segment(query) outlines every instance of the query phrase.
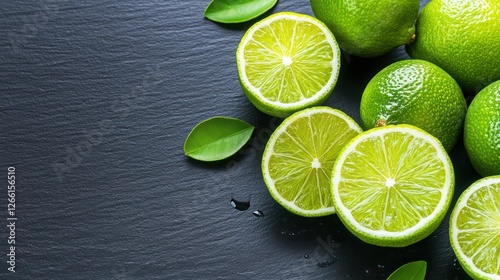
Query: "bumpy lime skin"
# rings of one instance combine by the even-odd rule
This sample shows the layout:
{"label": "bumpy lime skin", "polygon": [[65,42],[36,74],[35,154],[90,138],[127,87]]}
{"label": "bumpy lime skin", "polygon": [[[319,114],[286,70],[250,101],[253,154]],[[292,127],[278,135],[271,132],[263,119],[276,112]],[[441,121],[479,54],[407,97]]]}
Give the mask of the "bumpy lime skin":
{"label": "bumpy lime skin", "polygon": [[464,130],[464,144],[470,160],[475,170],[482,176],[500,175],[500,79],[486,87],[476,95],[470,105],[465,119]]}
{"label": "bumpy lime skin", "polygon": [[464,91],[476,93],[489,84],[500,79],[500,22],[500,0],[483,0],[479,1],[461,0],[432,0],[419,13],[416,23],[416,36],[414,41],[405,47],[407,52],[412,58],[427,60],[434,63],[442,68],[452,76],[457,81]]}
{"label": "bumpy lime skin", "polygon": [[417,17],[419,9],[419,0],[362,0],[358,1],[346,0],[310,0],[311,7],[313,12],[316,17],[327,25],[335,36],[340,46],[347,54],[363,57],[376,57],[387,53],[398,47],[406,44],[410,42],[414,39],[415,31],[415,21]]}
{"label": "bumpy lime skin", "polygon": [[465,98],[459,86],[453,78],[438,66],[423,60],[409,59],[396,62],[383,69],[370,80],[363,93],[360,106],[360,113],[362,128],[367,130],[376,126],[381,118],[387,124],[409,124],[421,128],[440,140],[448,153],[455,145],[463,130],[463,124],[467,110]]}

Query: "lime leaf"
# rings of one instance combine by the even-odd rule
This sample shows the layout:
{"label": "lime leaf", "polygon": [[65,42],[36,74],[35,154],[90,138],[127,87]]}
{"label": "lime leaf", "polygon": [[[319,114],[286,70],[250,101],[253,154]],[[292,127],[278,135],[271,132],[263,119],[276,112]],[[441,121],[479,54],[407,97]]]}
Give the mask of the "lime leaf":
{"label": "lime leaf", "polygon": [[253,126],[239,119],[217,116],[203,121],[196,125],[191,131],[184,144],[184,151],[186,155],[192,158],[203,161],[215,161],[224,159],[236,153],[250,138],[254,130]]}
{"label": "lime leaf", "polygon": [[400,280],[398,279],[407,280],[423,280],[425,277],[427,265],[428,264],[424,261],[415,261],[406,264],[400,267],[390,275],[387,279],[388,280]]}
{"label": "lime leaf", "polygon": [[223,23],[241,23],[252,19],[262,14],[272,8],[277,2],[277,0],[213,0],[207,7],[204,13],[205,17],[213,21]]}

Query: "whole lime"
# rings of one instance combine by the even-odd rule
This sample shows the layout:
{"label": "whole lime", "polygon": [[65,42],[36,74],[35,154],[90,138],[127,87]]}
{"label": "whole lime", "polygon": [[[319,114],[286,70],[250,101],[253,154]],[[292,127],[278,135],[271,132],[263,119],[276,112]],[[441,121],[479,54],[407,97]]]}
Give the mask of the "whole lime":
{"label": "whole lime", "polygon": [[408,124],[416,126],[428,132],[440,140],[447,151],[452,149],[461,133],[466,112],[466,102],[460,87],[452,77],[439,67],[427,61],[414,59],[397,61],[383,69],[370,80],[363,93],[360,106],[360,114],[362,127],[366,130],[381,124]]}
{"label": "whole lime", "polygon": [[474,168],[483,176],[500,175],[500,80],[489,85],[483,89],[475,96],[470,105],[465,119],[464,130],[464,144],[468,155]]}
{"label": "whole lime", "polygon": [[416,37],[413,43],[407,46],[407,52],[412,58],[423,59],[434,63],[444,69],[455,79],[464,90],[477,92],[482,88],[494,81],[500,79],[500,31],[500,1],[494,0],[467,1],[462,0],[433,0],[428,3],[419,14],[416,24]]}
{"label": "whole lime", "polygon": [[419,8],[419,0],[413,0],[310,0],[311,7],[313,12],[316,17],[327,25],[335,36],[341,49],[350,54],[363,57],[374,57],[382,55],[413,40],[415,32],[415,20],[418,14]]}

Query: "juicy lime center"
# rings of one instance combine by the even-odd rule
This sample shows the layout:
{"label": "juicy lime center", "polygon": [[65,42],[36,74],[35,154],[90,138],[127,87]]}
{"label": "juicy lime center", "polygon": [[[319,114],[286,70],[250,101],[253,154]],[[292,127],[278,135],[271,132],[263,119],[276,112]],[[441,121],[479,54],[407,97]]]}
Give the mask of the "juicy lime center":
{"label": "juicy lime center", "polygon": [[330,186],[331,179],[330,175],[335,160],[344,145],[362,131],[355,121],[340,111],[327,107],[319,106],[297,112],[284,120],[271,136],[265,149],[262,162],[262,169],[265,182],[273,197],[281,204],[291,211],[300,215],[309,216],[320,216],[334,213],[333,202]]}
{"label": "juicy lime center", "polygon": [[312,23],[305,20],[293,20],[282,18],[271,22],[267,25],[255,31],[245,47],[244,51],[246,76],[254,90],[271,102],[290,103],[299,102],[305,99],[313,97],[316,93],[324,90],[323,88],[336,73],[336,63],[337,55],[332,48],[332,44],[319,27]]}
{"label": "juicy lime center", "polygon": [[[431,215],[440,203],[443,197],[442,188],[446,183],[445,167],[441,158],[436,158],[435,148],[424,140],[400,133],[394,133],[366,139],[360,143],[352,153],[347,156],[341,176],[339,187],[343,202],[346,208],[350,209],[354,219],[362,225],[369,229],[379,231],[399,232],[412,227]],[[430,153],[422,153],[427,149]]]}
{"label": "juicy lime center", "polygon": [[282,63],[286,68],[286,66],[290,66],[292,63],[293,62],[291,57],[285,56],[284,55],[282,59]]}
{"label": "juicy lime center", "polygon": [[314,158],[311,165],[312,168],[317,169],[321,168],[321,164],[318,158]]}
{"label": "juicy lime center", "polygon": [[470,258],[474,265],[484,272],[495,274],[500,274],[500,263],[492,263],[492,260],[500,260],[500,207],[497,202],[500,201],[500,184],[494,184],[479,189],[469,197],[466,205],[461,210],[457,220],[458,233],[457,238],[461,248],[465,254]]}
{"label": "juicy lime center", "polygon": [[390,178],[387,178],[385,184],[388,188],[393,187],[394,187],[396,183],[394,179]]}

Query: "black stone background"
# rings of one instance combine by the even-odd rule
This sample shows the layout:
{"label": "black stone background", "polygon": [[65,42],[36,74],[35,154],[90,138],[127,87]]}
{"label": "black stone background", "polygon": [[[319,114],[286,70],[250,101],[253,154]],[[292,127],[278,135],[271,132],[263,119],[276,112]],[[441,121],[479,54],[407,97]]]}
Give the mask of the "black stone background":
{"label": "black stone background", "polygon": [[[268,193],[260,173],[261,152],[270,134],[280,121],[256,110],[243,94],[238,82],[235,60],[236,48],[246,29],[256,21],[233,25],[216,24],[202,16],[209,1],[138,1],[40,0],[36,1],[3,1],[0,9],[0,279],[384,279],[399,266],[410,261],[425,259],[428,263],[428,279],[468,279],[454,257],[448,238],[448,216],[434,233],[423,241],[405,248],[383,248],[365,244],[349,233],[336,216],[308,219],[292,215],[275,203]],[[190,130],[200,121],[217,115],[239,118],[255,126],[256,130],[249,142],[237,155],[220,162],[202,164],[183,155],[183,143]],[[408,58],[402,47],[382,57],[367,59],[343,54],[341,71],[337,86],[325,105],[341,109],[359,122],[359,102],[364,87],[373,75],[391,62]],[[10,165],[16,168],[16,273],[8,273],[7,184],[7,169]],[[456,174],[456,191],[453,203],[464,189],[479,177],[472,169],[461,140],[451,154]],[[260,18],[279,11],[292,11],[313,15],[308,1],[282,1]],[[238,211],[230,205],[231,199],[251,202],[248,211]],[[257,210],[264,212],[263,218],[252,215]]]}

